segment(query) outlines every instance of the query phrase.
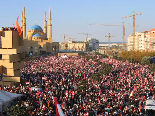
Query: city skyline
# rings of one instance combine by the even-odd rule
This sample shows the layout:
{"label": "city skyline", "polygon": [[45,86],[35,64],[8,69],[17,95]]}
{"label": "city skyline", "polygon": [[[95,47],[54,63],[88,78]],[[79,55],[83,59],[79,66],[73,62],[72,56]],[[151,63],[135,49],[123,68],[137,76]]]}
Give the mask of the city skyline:
{"label": "city skyline", "polygon": [[90,0],[79,0],[74,1],[70,0],[58,1],[50,0],[52,1],[40,1],[42,0],[34,1],[29,0],[25,1],[21,1],[17,0],[17,1],[10,0],[9,2],[1,1],[0,14],[1,12],[0,27],[10,27],[16,20],[17,16],[21,17],[21,12],[25,6],[26,18],[26,22],[27,26],[26,29],[26,33],[35,23],[43,28],[44,24],[44,11],[48,12],[49,7],[51,8],[52,24],[52,31],[53,41],[63,42],[63,34],[72,35],[69,37],[76,38],[75,41],[81,41],[85,39],[87,35],[82,35],[77,33],[86,33],[93,34],[88,37],[96,38],[101,42],[108,42],[108,38],[104,37],[110,33],[115,37],[111,38],[111,42],[122,42],[123,31],[122,27],[106,26],[102,26],[88,25],[94,23],[101,24],[105,24],[122,25],[122,22],[125,22],[126,25],[130,25],[131,27],[126,27],[126,36],[125,40],[127,43],[127,37],[132,34],[133,30],[132,30],[132,26],[133,22],[132,18],[121,19],[125,16],[132,15],[134,10],[136,14],[137,13],[142,12],[142,15],[136,15],[136,25],[140,27],[136,28],[136,32],[148,31],[155,28],[153,24],[154,20],[155,20],[155,16],[153,16],[151,11],[154,11],[155,9],[153,6],[155,1],[151,0],[147,1],[141,0],[135,0],[137,1],[132,0],[128,1],[120,0],[119,1],[115,0],[96,0],[98,1]]}

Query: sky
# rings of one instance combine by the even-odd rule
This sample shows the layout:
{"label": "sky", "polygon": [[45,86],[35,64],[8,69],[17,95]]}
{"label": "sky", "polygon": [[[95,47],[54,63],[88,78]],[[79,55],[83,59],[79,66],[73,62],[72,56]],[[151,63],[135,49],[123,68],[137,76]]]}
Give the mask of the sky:
{"label": "sky", "polygon": [[[132,17],[122,19],[122,17],[132,15],[134,10],[136,14],[142,12],[142,15],[136,15],[136,24],[140,27],[136,28],[136,32],[148,31],[155,28],[155,13],[154,15],[155,7],[155,0],[2,0],[0,3],[0,27],[9,27],[16,23],[17,16],[21,17],[21,12],[25,6],[26,18],[26,30],[28,31],[35,23],[43,28],[44,24],[44,13],[46,10],[47,16],[47,20],[48,18],[49,7],[51,8],[52,26],[52,36],[54,42],[64,42],[63,34],[70,35],[65,38],[67,39],[68,37],[75,38],[74,41],[81,41],[85,39],[87,35],[79,34],[80,33],[86,33],[91,34],[87,37],[95,38],[102,42],[108,42],[108,38],[106,37],[109,33],[116,37],[111,37],[111,42],[123,42],[122,36],[123,38],[123,30],[121,26],[110,26],[92,25],[88,25],[93,23],[96,24],[103,24],[122,25],[123,21],[127,27],[125,28],[126,38],[126,42],[128,36],[133,33],[133,21]],[[20,25],[20,20],[19,23]]]}

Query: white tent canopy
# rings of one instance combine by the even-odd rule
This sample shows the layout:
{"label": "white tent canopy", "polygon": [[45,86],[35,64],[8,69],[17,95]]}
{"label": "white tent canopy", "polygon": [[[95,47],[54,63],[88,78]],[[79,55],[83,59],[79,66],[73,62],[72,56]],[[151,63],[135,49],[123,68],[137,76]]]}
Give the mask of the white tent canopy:
{"label": "white tent canopy", "polygon": [[155,100],[149,99],[150,100],[146,100],[146,102],[145,109],[148,110],[155,110]]}
{"label": "white tent canopy", "polygon": [[22,96],[22,94],[12,93],[6,91],[0,90],[0,112],[2,112],[2,111],[9,103],[11,101],[15,98]]}

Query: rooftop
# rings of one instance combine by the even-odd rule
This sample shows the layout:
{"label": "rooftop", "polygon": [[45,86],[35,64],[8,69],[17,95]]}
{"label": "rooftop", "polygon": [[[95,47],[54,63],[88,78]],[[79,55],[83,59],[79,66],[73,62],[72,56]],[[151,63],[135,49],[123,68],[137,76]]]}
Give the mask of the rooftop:
{"label": "rooftop", "polygon": [[152,29],[148,31],[155,31],[155,28]]}

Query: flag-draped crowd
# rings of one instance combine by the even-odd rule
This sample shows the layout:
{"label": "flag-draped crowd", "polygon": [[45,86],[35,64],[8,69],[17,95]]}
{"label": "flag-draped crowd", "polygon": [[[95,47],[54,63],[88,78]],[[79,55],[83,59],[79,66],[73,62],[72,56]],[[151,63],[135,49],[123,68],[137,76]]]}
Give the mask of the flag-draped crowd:
{"label": "flag-draped crowd", "polygon": [[[22,74],[21,77],[26,80],[26,86],[12,87],[5,87],[2,89],[12,92],[21,93],[25,95],[19,100],[15,100],[16,105],[30,107],[32,108],[27,112],[33,116],[42,116],[46,115],[50,116],[59,115],[55,113],[57,109],[56,109],[54,105],[54,97],[56,97],[63,111],[66,116],[107,116],[111,115],[115,116],[122,116],[126,114],[131,115],[141,115],[146,114],[144,102],[149,96],[153,96],[153,99],[155,99],[155,77],[154,73],[150,72],[149,66],[143,66],[138,63],[130,63],[127,61],[124,62],[113,59],[107,58],[102,58],[98,56],[93,55],[94,59],[89,59],[89,60],[82,56],[76,56],[68,57],[64,58],[55,56],[42,56],[36,60],[32,60],[25,62],[25,67],[21,71]],[[99,73],[103,69],[102,65],[101,65],[94,61],[95,58],[100,62],[108,64],[112,66],[112,71],[107,75],[102,74],[100,77],[100,81],[94,80],[91,76],[95,73]],[[79,86],[86,86],[84,85],[79,85],[80,81],[85,81],[87,86],[85,90],[78,90]],[[30,87],[35,87],[33,86],[42,88],[42,91],[31,91]]]}

